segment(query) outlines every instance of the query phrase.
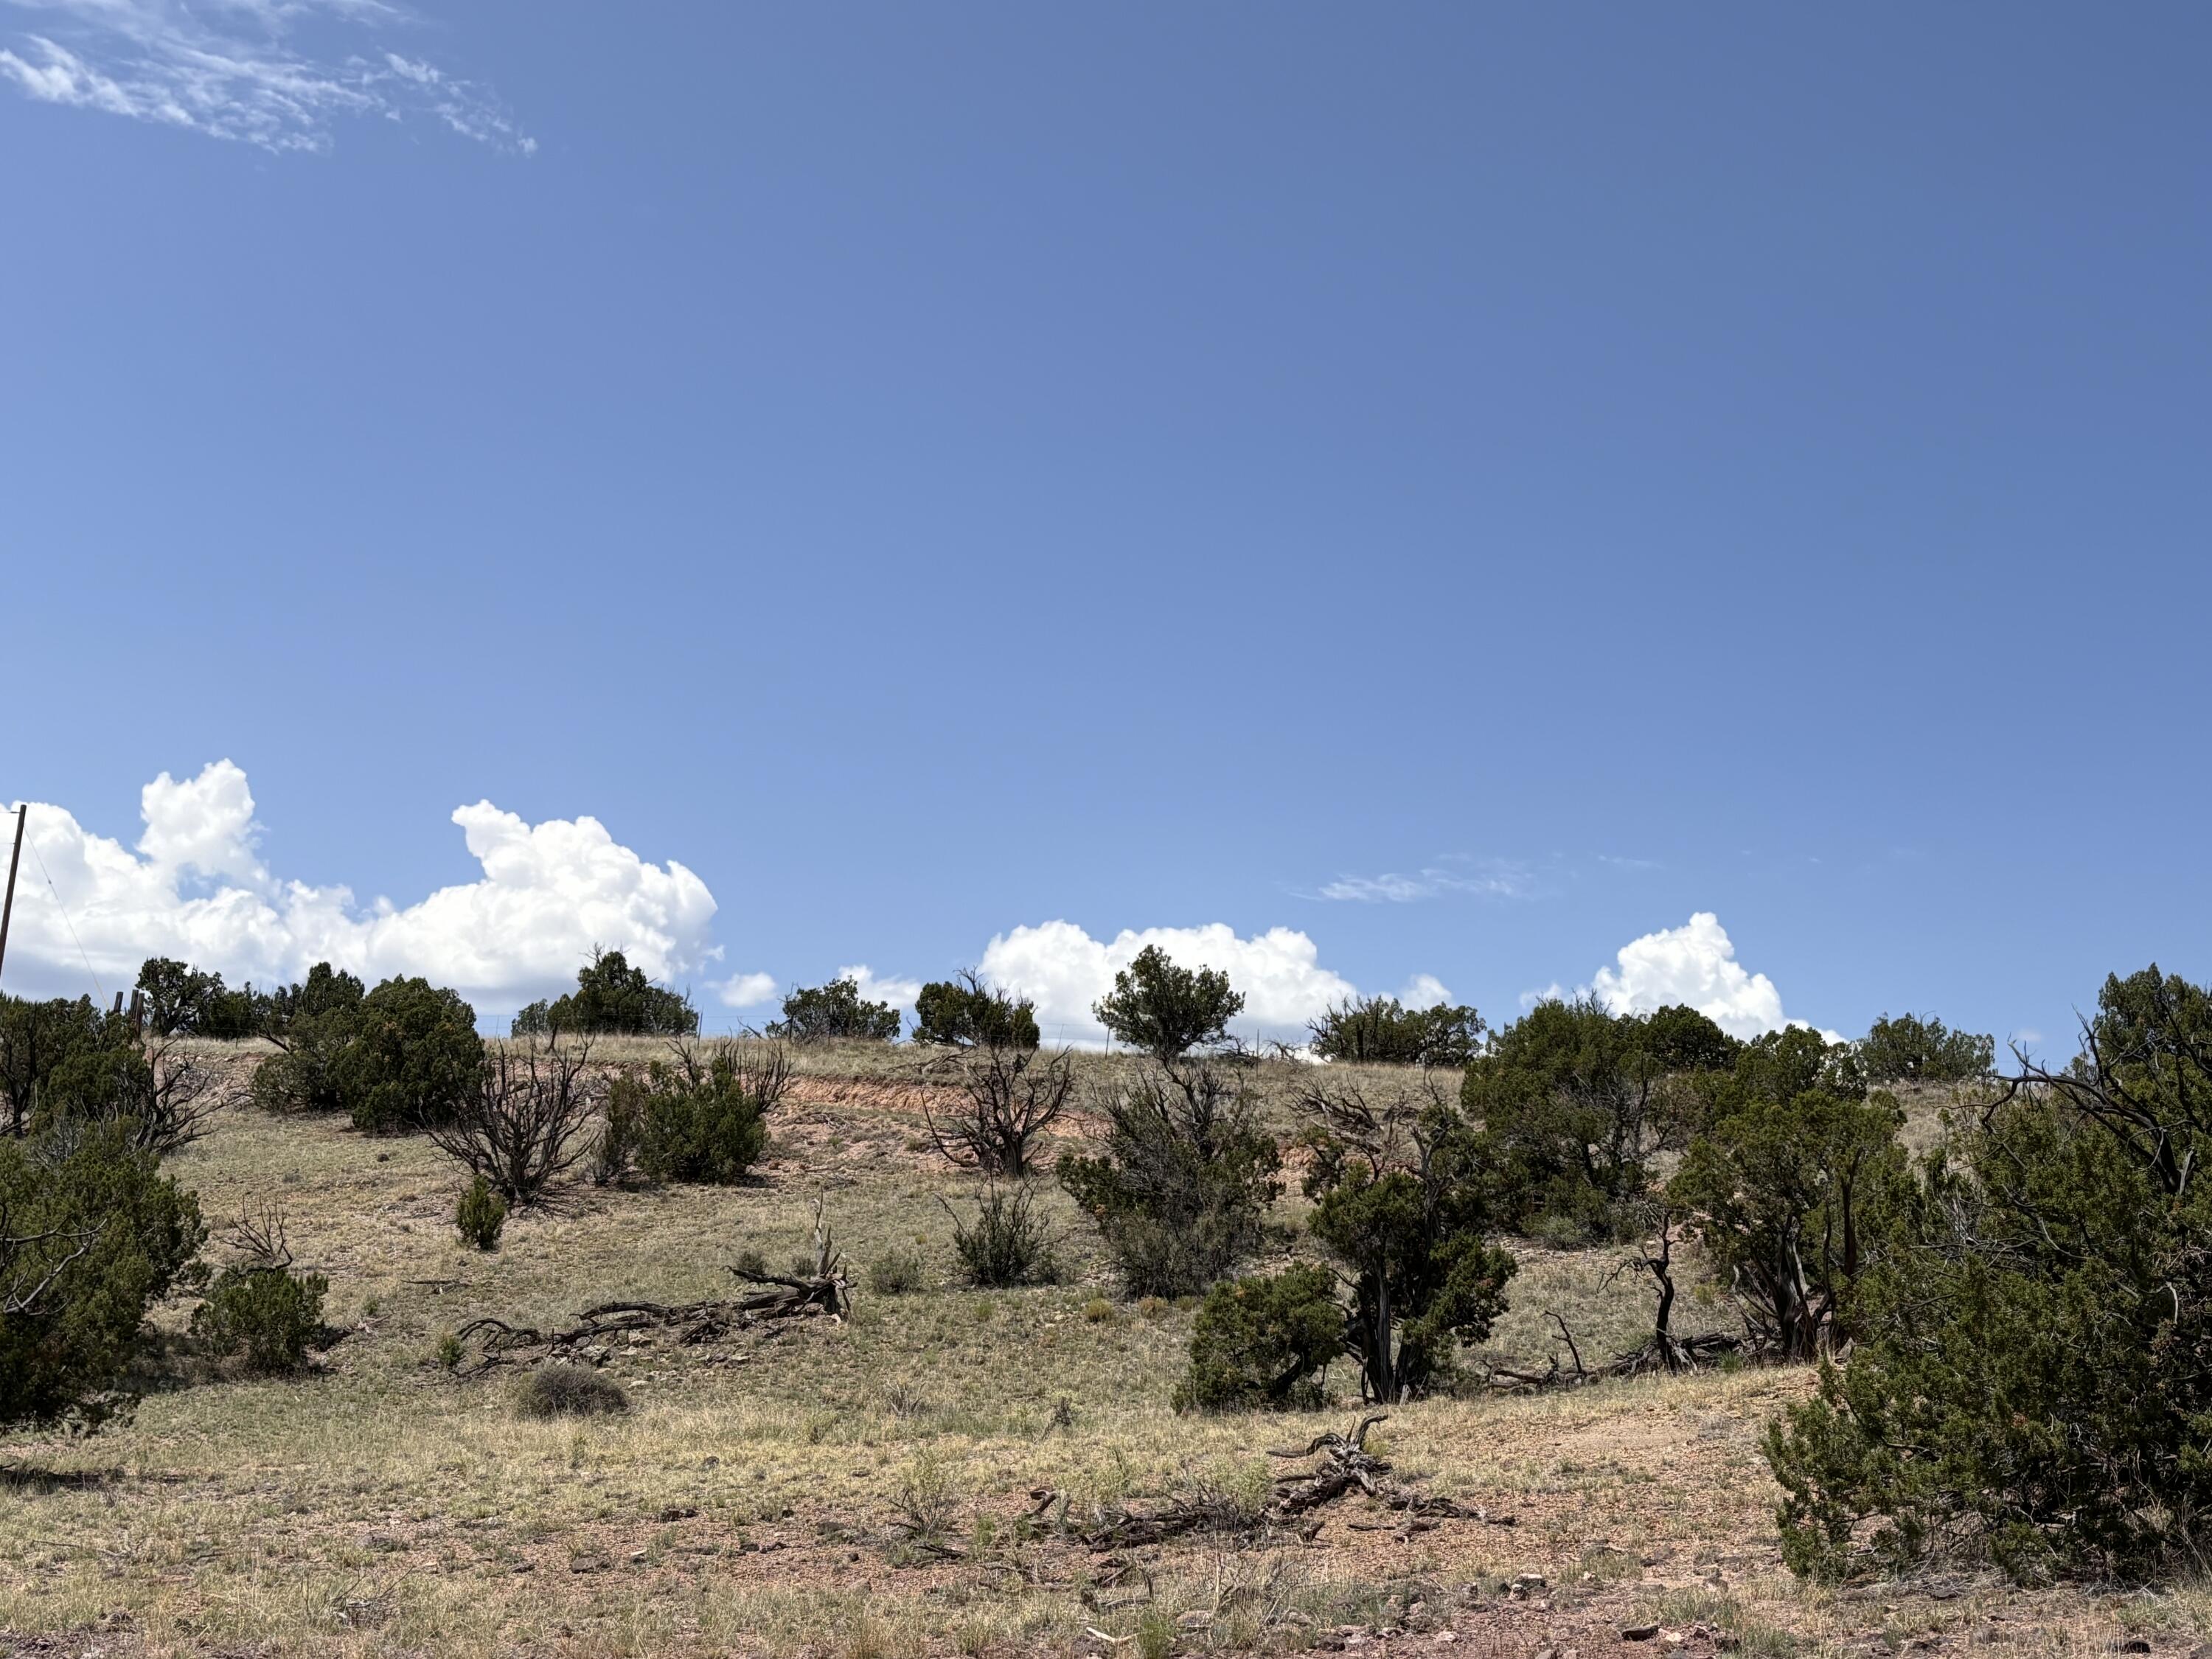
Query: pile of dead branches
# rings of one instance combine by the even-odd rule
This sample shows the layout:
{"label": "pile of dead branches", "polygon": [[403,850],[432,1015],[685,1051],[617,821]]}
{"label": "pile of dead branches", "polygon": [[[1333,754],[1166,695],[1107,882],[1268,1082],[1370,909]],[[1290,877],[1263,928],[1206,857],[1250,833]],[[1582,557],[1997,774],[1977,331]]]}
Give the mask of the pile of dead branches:
{"label": "pile of dead branches", "polygon": [[682,1344],[702,1344],[774,1321],[799,1317],[824,1317],[841,1322],[852,1310],[848,1267],[826,1223],[823,1200],[818,1195],[814,1203],[814,1271],[803,1277],[785,1277],[733,1266],[727,1270],[738,1279],[763,1288],[734,1297],[671,1305],[643,1301],[609,1302],[583,1310],[568,1328],[549,1331],[515,1326],[489,1316],[472,1320],[454,1334],[466,1352],[473,1347],[475,1356],[456,1367],[460,1375],[474,1376],[502,1365],[554,1359],[589,1362],[599,1357],[592,1351],[616,1337],[634,1340],[639,1333],[670,1333]]}
{"label": "pile of dead branches", "polygon": [[1656,1236],[1638,1246],[1636,1257],[1623,1261],[1610,1278],[1626,1272],[1649,1273],[1657,1292],[1653,1334],[1638,1346],[1592,1366],[1585,1364],[1572,1331],[1556,1310],[1548,1315],[1558,1328],[1572,1370],[1563,1365],[1556,1348],[1542,1371],[1493,1363],[1482,1369],[1487,1387],[1500,1393],[1528,1393],[1661,1372],[1692,1371],[1730,1355],[1753,1358],[1770,1358],[1774,1346],[1746,1322],[1745,1334],[1708,1333],[1681,1336],[1672,1331],[1671,1315],[1676,1298],[1674,1254],[1680,1218],[1662,1205],[1651,1211],[1656,1224]]}
{"label": "pile of dead branches", "polygon": [[[1512,1516],[1498,1516],[1419,1491],[1412,1478],[1400,1475],[1366,1444],[1369,1432],[1388,1415],[1377,1413],[1363,1418],[1349,1434],[1323,1433],[1302,1448],[1269,1451],[1269,1456],[1287,1460],[1320,1459],[1306,1468],[1276,1477],[1270,1498],[1255,1510],[1231,1495],[1205,1489],[1146,1510],[1121,1507],[1097,1510],[1080,1533],[1090,1547],[1101,1550],[1153,1544],[1197,1534],[1291,1534],[1310,1540],[1323,1523],[1321,1510],[1357,1491],[1389,1518],[1349,1523],[1363,1530],[1389,1530],[1404,1538],[1448,1518],[1511,1526]],[[1065,1515],[1066,1501],[1057,1493],[1040,1488],[1032,1517],[1042,1518],[1057,1502]]]}

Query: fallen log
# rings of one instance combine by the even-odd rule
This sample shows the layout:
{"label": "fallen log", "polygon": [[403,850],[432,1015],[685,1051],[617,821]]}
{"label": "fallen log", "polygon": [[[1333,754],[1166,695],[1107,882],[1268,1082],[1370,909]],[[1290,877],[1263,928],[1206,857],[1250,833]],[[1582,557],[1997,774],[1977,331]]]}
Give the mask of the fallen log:
{"label": "fallen log", "polygon": [[[1289,1461],[1320,1456],[1318,1464],[1276,1477],[1273,1495],[1255,1511],[1224,1494],[1203,1491],[1155,1508],[1099,1510],[1080,1534],[1094,1550],[1147,1545],[1196,1534],[1291,1534],[1310,1540],[1323,1522],[1319,1512],[1355,1490],[1396,1518],[1386,1527],[1405,1537],[1447,1518],[1504,1526],[1514,1525],[1513,1516],[1500,1516],[1418,1490],[1412,1478],[1398,1474],[1387,1461],[1366,1449],[1368,1433],[1388,1415],[1377,1413],[1363,1418],[1348,1434],[1324,1433],[1301,1448],[1269,1451],[1267,1455]],[[1036,1515],[1049,1508],[1052,1498],[1039,1488]]]}
{"label": "fallen log", "polygon": [[727,1269],[735,1279],[765,1288],[738,1297],[671,1305],[643,1301],[617,1301],[599,1304],[578,1313],[573,1326],[553,1331],[515,1326],[488,1315],[471,1321],[454,1334],[464,1347],[475,1346],[477,1358],[456,1368],[461,1376],[475,1376],[499,1366],[546,1359],[592,1360],[588,1349],[606,1340],[647,1331],[670,1331],[684,1345],[713,1341],[730,1333],[787,1318],[819,1316],[840,1322],[851,1311],[851,1285],[842,1253],[836,1249],[824,1215],[823,1200],[818,1195],[815,1201],[815,1267],[805,1278],[766,1274],[735,1266]]}

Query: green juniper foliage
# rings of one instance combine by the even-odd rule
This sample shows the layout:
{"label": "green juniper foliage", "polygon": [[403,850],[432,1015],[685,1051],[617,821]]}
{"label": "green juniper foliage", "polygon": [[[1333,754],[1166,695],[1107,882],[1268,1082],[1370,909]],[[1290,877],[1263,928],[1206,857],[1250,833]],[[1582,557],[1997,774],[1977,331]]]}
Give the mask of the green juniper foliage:
{"label": "green juniper foliage", "polygon": [[248,984],[234,990],[226,986],[220,973],[198,970],[176,959],[155,957],[142,963],[136,987],[142,993],[148,1032],[155,1036],[185,1036],[219,1039],[240,1039],[257,1035],[267,1022],[272,998]]}
{"label": "green juniper foliage", "polygon": [[1468,1068],[1462,1090],[1462,1104],[1480,1126],[1480,1157],[1492,1176],[1502,1220],[1525,1230],[1540,1221],[1594,1237],[1607,1231],[1619,1207],[1649,1191],[1654,1158],[1680,1149],[1705,1114],[1712,1062],[1739,1064],[1741,1047],[1702,1015],[1686,1008],[1668,1008],[1647,1016],[1617,1015],[1593,997],[1542,1002],[1501,1032]]}
{"label": "green juniper foliage", "polygon": [[1190,1370],[1174,1395],[1177,1408],[1211,1411],[1255,1409],[1313,1409],[1323,1403],[1317,1376],[1346,1346],[1346,1316],[1335,1300],[1334,1279],[1325,1267],[1297,1265],[1271,1277],[1248,1277],[1214,1285],[1196,1316],[1190,1346]]}
{"label": "green juniper foliage", "polygon": [[694,1036],[699,1030],[699,1014],[684,994],[654,985],[642,969],[631,966],[622,951],[595,951],[591,962],[579,971],[577,989],[550,1003],[541,1000],[527,1006],[512,1020],[511,1033],[517,1036],[556,1033]]}
{"label": "green juniper foliage", "polygon": [[1506,1306],[1505,1286],[1518,1267],[1511,1255],[1490,1245],[1492,1175],[1485,1165],[1481,1137],[1456,1107],[1440,1098],[1419,1106],[1376,1107],[1353,1087],[1309,1089],[1304,1104],[1315,1123],[1304,1139],[1311,1155],[1304,1189],[1314,1203],[1308,1230],[1353,1279],[1347,1344],[1362,1367],[1363,1397],[1388,1404],[1445,1388],[1456,1378],[1455,1346],[1481,1341]]}
{"label": "green juniper foliage", "polygon": [[1406,1009],[1393,997],[1352,998],[1330,1008],[1310,1024],[1314,1054],[1322,1059],[1368,1062],[1395,1063],[1458,1068],[1468,1065],[1478,1048],[1486,1027],[1474,1007],[1440,1003],[1425,1009]]}
{"label": "green juniper foliage", "polygon": [[974,972],[963,972],[951,981],[927,982],[922,988],[915,1004],[916,1025],[912,1037],[915,1042],[961,1048],[989,1047],[1034,1049],[1040,1046],[1041,1037],[1031,1000],[988,985]]}
{"label": "green juniper foliage", "polygon": [[282,1217],[271,1209],[258,1219],[242,1216],[231,1231],[231,1240],[240,1257],[216,1277],[191,1322],[192,1331],[210,1352],[220,1355],[243,1355],[247,1370],[267,1376],[300,1370],[321,1325],[321,1310],[329,1285],[322,1275],[295,1273]]}
{"label": "green juniper foliage", "polygon": [[273,1265],[247,1264],[226,1267],[216,1279],[192,1320],[192,1330],[215,1354],[243,1355],[246,1369],[259,1374],[276,1375],[299,1370],[321,1324],[322,1306],[329,1285],[321,1274],[299,1274]]}
{"label": "green juniper foliage", "polygon": [[264,1033],[281,1051],[258,1066],[251,1082],[252,1100],[264,1109],[282,1114],[334,1112],[349,1109],[339,1065],[356,1035],[364,991],[361,980],[323,963],[313,967],[304,984],[279,990],[272,998]]}
{"label": "green juniper foliage", "polygon": [[40,1001],[0,995],[0,1131],[18,1137],[27,1131],[45,1087],[58,1066],[88,1051],[119,1046],[125,1039],[118,1024],[100,1013],[88,998]]}
{"label": "green juniper foliage", "polygon": [[1095,1221],[1132,1297],[1181,1296],[1202,1291],[1255,1253],[1264,1240],[1267,1209],[1280,1194],[1279,1148],[1259,1127],[1256,1114],[1237,1079],[1214,1066],[1180,1061],[1150,1068],[1100,1104],[1107,1128],[1097,1155],[1063,1155],[1057,1170],[1063,1188]]}
{"label": "green juniper foliage", "polygon": [[1799,1026],[1762,1035],[1744,1046],[1734,1066],[1734,1085],[1717,1097],[1723,1111],[1739,1100],[1791,1101],[1808,1092],[1819,1092],[1838,1100],[1861,1101],[1869,1092],[1863,1068],[1851,1044],[1830,1042],[1818,1031]]}
{"label": "green juniper foliage", "polygon": [[1721,1117],[1692,1141],[1667,1191],[1670,1204],[1682,1212],[1722,1276],[1732,1282],[1760,1340],[1773,1352],[1791,1360],[1812,1360],[1828,1346],[1833,1334],[1855,1332],[1850,1293],[1909,1185],[1905,1154],[1894,1138],[1905,1118],[1892,1097],[1880,1093],[1865,1102],[1847,1100],[1815,1090],[1785,1103],[1753,1100]]}
{"label": "green juniper foliage", "polygon": [[844,977],[821,988],[798,988],[782,1000],[783,1018],[767,1026],[767,1036],[805,1042],[837,1039],[856,1039],[889,1042],[896,1040],[901,1029],[901,1013],[890,1004],[867,1001],[861,997],[857,980]]}
{"label": "green juniper foliage", "polygon": [[1797,1572],[1832,1578],[1869,1569],[1903,1570],[1942,1555],[1984,1556],[2017,1578],[2141,1579],[2198,1567],[2212,1541],[2212,1190],[2198,1177],[2212,1146],[2212,995],[2155,968],[2106,981],[2075,1061],[2056,1072],[2029,1064],[1936,1155],[1851,1295],[1857,1341],[1847,1367],[1822,1369],[1819,1394],[1770,1430],[1765,1451],[1785,1493],[1779,1514],[1785,1559]]}
{"label": "green juniper foliage", "polygon": [[1992,1071],[1995,1047],[1993,1036],[1948,1030],[1941,1019],[1907,1013],[1894,1018],[1883,1014],[1856,1046],[1857,1056],[1869,1082],[1876,1084],[1903,1082],[1962,1082],[1989,1076]]}
{"label": "green juniper foliage", "polygon": [[335,1064],[338,1087],[356,1127],[374,1133],[403,1133],[448,1123],[481,1076],[484,1054],[471,1006],[452,990],[434,987],[420,977],[388,979],[365,995],[358,1006],[350,1038]]}
{"label": "green juniper foliage", "polygon": [[617,1078],[611,1087],[605,1131],[631,1147],[638,1170],[651,1182],[732,1185],[743,1180],[764,1153],[769,1138],[767,1120],[789,1085],[788,1056],[772,1045],[726,1041],[703,1046],[684,1044],[673,1051],[671,1060],[652,1061],[643,1077],[633,1073]]}
{"label": "green juniper foliage", "polygon": [[483,1176],[477,1175],[464,1190],[457,1206],[455,1225],[462,1240],[481,1251],[489,1252],[497,1248],[507,1213],[507,1201]]}
{"label": "green juniper foliage", "polygon": [[252,1098],[265,1109],[281,1113],[348,1112],[356,1127],[373,1133],[403,1133],[447,1123],[480,1078],[484,1054],[471,1006],[452,990],[432,987],[422,978],[393,978],[363,994],[360,980],[319,963],[304,984],[272,994],[264,1030],[281,1051],[259,1065],[251,1085]]}
{"label": "green juniper foliage", "polygon": [[160,1174],[155,1154],[133,1146],[122,1126],[70,1123],[42,1137],[0,1142],[0,1425],[44,1425],[66,1419],[94,1426],[126,1402],[118,1393],[150,1308],[174,1290],[197,1283],[195,1261],[206,1233],[194,1197]]}
{"label": "green juniper foliage", "polygon": [[1112,992],[1094,1005],[1094,1015],[1115,1039],[1163,1060],[1176,1060],[1194,1048],[1217,1045],[1227,1041],[1227,1024],[1243,1009],[1244,997],[1234,990],[1225,972],[1209,969],[1188,969],[1176,963],[1157,945],[1146,945],[1127,968],[1117,971]]}
{"label": "green juniper foliage", "polygon": [[147,1048],[131,1037],[126,1027],[122,1042],[84,1048],[55,1066],[43,1085],[31,1125],[33,1133],[70,1122],[118,1124],[137,1147],[164,1157],[201,1138],[217,1103],[216,1077],[194,1055],[181,1053],[165,1038]]}

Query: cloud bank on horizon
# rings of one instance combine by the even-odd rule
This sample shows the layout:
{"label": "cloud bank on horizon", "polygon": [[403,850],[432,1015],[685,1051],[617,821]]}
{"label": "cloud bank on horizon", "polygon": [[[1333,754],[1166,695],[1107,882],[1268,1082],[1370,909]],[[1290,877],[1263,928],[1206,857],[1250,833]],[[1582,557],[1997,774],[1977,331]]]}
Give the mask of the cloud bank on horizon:
{"label": "cloud bank on horizon", "polygon": [[341,116],[372,117],[396,122],[426,116],[464,137],[516,155],[532,155],[538,147],[487,89],[432,64],[386,49],[359,51],[365,40],[319,41],[319,52],[301,45],[301,34],[384,28],[410,21],[407,12],[389,0],[230,0],[196,9],[162,0],[0,0],[37,21],[0,48],[0,78],[34,100],[121,116],[279,151],[327,150],[333,125]]}
{"label": "cloud bank on horizon", "polygon": [[717,905],[702,879],[679,862],[647,863],[591,817],[532,824],[483,799],[451,814],[483,872],[478,880],[441,889],[404,908],[381,898],[362,908],[349,888],[280,880],[260,860],[254,801],[245,772],[226,758],[180,781],[164,773],[142,791],[143,831],[134,849],[85,829],[66,808],[33,802],[9,943],[9,963],[27,957],[46,981],[80,987],[88,972],[108,992],[131,983],[143,958],[166,955],[255,982],[297,981],[313,963],[326,960],[370,980],[417,974],[478,1000],[516,1004],[564,988],[596,945],[621,949],[654,978],[677,982],[720,957],[708,933]]}
{"label": "cloud bank on horizon", "polygon": [[[64,807],[33,802],[9,945],[10,988],[76,994],[89,976],[108,994],[133,982],[143,959],[166,955],[259,984],[293,981],[325,959],[369,981],[416,975],[458,989],[487,1012],[507,1009],[567,988],[595,947],[619,949],[656,981],[687,985],[723,959],[712,930],[719,906],[702,878],[679,861],[648,862],[589,815],[532,824],[483,799],[451,813],[482,875],[403,906],[380,897],[362,905],[349,887],[281,880],[262,860],[254,799],[245,771],[225,758],[181,781],[164,772],[141,791],[142,832],[133,848],[87,829]],[[1309,1022],[1360,988],[1322,962],[1314,938],[1283,926],[1242,936],[1226,923],[1127,929],[1100,940],[1071,921],[1054,920],[994,935],[977,965],[986,978],[1032,999],[1048,1039],[1093,1046],[1107,1039],[1091,1009],[1142,949],[1156,944],[1181,963],[1224,969],[1246,1001],[1236,1030],[1247,1037],[1302,1039]],[[1621,1012],[1687,1003],[1741,1037],[1790,1024],[1772,981],[1743,968],[1715,914],[1699,911],[1686,925],[1633,939],[1583,988]],[[771,1008],[783,988],[772,974],[747,970],[701,981],[726,1009]],[[860,963],[841,968],[868,999],[911,1010],[921,982]],[[1396,994],[1409,1006],[1449,1001],[1449,989],[1431,974],[1415,973]]]}
{"label": "cloud bank on horizon", "polygon": [[1111,941],[1098,941],[1074,923],[1060,920],[1017,927],[990,940],[979,967],[983,977],[1033,999],[1040,1027],[1048,1039],[1088,1044],[1104,1042],[1107,1034],[1092,1012],[1093,1005],[1112,990],[1115,973],[1129,965],[1144,948],[1156,944],[1180,964],[1224,970],[1246,1000],[1243,1018],[1231,1027],[1246,1035],[1266,1037],[1304,1036],[1305,1024],[1332,1004],[1358,994],[1351,981],[1320,965],[1316,943],[1303,932],[1279,927],[1243,939],[1225,924],[1121,931]]}
{"label": "cloud bank on horizon", "polygon": [[[1648,1013],[1666,1006],[1687,1006],[1702,1012],[1730,1035],[1747,1039],[1805,1021],[1786,1018],[1778,990],[1766,974],[1748,972],[1735,958],[1735,945],[1713,912],[1696,912],[1683,927],[1648,933],[1620,948],[1612,966],[1601,966],[1578,994],[1591,994],[1616,1013]],[[1522,997],[1523,1006],[1568,994],[1556,984]]]}

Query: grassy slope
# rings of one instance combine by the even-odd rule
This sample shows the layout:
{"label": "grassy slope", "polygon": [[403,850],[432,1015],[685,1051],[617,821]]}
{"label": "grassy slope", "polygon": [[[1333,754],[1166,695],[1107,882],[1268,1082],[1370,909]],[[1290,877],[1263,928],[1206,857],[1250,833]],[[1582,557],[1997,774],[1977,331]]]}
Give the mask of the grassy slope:
{"label": "grassy slope", "polygon": [[[129,1426],[87,1442],[32,1439],[0,1447],[0,1632],[56,1634],[61,1651],[143,1652],[1000,1652],[1309,1647],[1345,1629],[1413,1628],[1390,1645],[1442,1652],[1617,1650],[1621,1624],[1662,1617],[1706,1651],[1723,1636],[1754,1651],[1867,1650],[1875,1640],[2102,1653],[2123,1625],[2185,1650],[2211,1604],[2197,1596],[2104,1600],[1949,1584],[1856,1599],[1800,1589],[1778,1570],[1758,1431],[1808,1378],[1780,1370],[1656,1381],[1533,1398],[1430,1401],[1397,1410],[1382,1432],[1396,1465],[1517,1525],[1449,1523],[1403,1542],[1343,1504],[1312,1545],[1241,1552],[1200,1543],[1130,1554],[1127,1574],[1061,1540],[1009,1541],[1032,1487],[1053,1486],[1085,1505],[1203,1485],[1256,1492],[1273,1471],[1263,1452],[1346,1423],[1351,1406],[1309,1419],[1179,1419],[1166,1403],[1188,1333],[1188,1310],[1092,1306],[1109,1276],[1061,1200],[1069,1285],[986,1295],[940,1285],[896,1298],[866,1294],[866,1265],[894,1248],[946,1265],[950,1224],[938,1200],[970,1190],[924,1150],[909,1062],[883,1052],[813,1055],[759,1183],[740,1189],[580,1193],[564,1213],[515,1218],[496,1255],[465,1251],[451,1233],[453,1170],[421,1140],[369,1141],[337,1126],[233,1113],[173,1166],[215,1220],[274,1199],[291,1214],[296,1255],[331,1279],[331,1321],[352,1328],[323,1376],[286,1382],[210,1379],[180,1367]],[[695,1349],[647,1346],[608,1358],[637,1404],[623,1419],[545,1424],[517,1418],[501,1381],[457,1382],[431,1361],[440,1335],[479,1312],[543,1324],[617,1294],[674,1300],[721,1293],[739,1249],[784,1262],[802,1251],[817,1188],[864,1285],[854,1319]],[[1496,1347],[1527,1361],[1550,1353],[1554,1310],[1595,1355],[1640,1336],[1649,1294],[1611,1253],[1529,1250]],[[969,1558],[912,1565],[884,1537],[898,1501],[938,1493]],[[1514,1598],[1503,1582],[1530,1571],[1552,1588]],[[1692,1316],[1725,1322],[1729,1310],[1708,1288]],[[1271,1066],[1260,1079],[1279,1099],[1297,1073]]]}

